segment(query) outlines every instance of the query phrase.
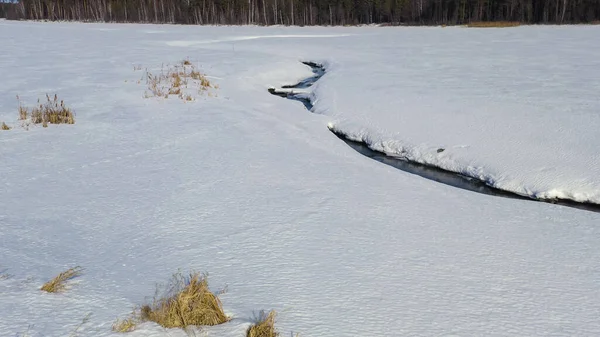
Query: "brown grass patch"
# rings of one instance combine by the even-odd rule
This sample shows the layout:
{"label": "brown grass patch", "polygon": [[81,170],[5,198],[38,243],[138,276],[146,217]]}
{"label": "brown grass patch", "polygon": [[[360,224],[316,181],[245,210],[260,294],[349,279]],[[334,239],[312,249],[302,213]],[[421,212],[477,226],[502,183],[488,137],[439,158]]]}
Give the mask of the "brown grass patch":
{"label": "brown grass patch", "polygon": [[19,120],[27,120],[29,111],[28,110],[27,108],[22,105],[19,95],[16,96],[18,103],[18,108],[19,116]]}
{"label": "brown grass patch", "polygon": [[522,24],[520,22],[506,21],[491,21],[487,22],[472,22],[468,24],[467,23],[467,27],[472,28],[499,28],[514,27],[519,26]]}
{"label": "brown grass patch", "polygon": [[211,326],[226,323],[229,319],[225,314],[218,296],[209,290],[206,276],[198,273],[191,273],[187,276],[177,272],[173,277],[162,296],[155,296],[151,304],[144,305],[135,311],[126,319],[118,319],[113,325],[113,331],[120,332],[126,332],[133,331],[139,322],[152,321],[166,328],[186,328],[192,326]]}
{"label": "brown grass patch", "polygon": [[43,127],[47,127],[50,124],[75,124],[75,115],[71,109],[65,105],[64,101],[59,99],[56,94],[52,97],[46,93],[46,101],[42,104],[38,98],[36,106],[32,108],[28,108],[22,105],[19,96],[16,97],[19,102],[18,110],[19,114],[19,120],[28,121],[33,124],[42,124]]}
{"label": "brown grass patch", "polygon": [[0,126],[0,130],[4,130],[6,131],[11,129],[11,127],[9,127],[5,122],[1,122],[3,123]]}
{"label": "brown grass patch", "polygon": [[271,311],[268,315],[261,311],[257,322],[248,329],[246,337],[276,337],[280,335],[276,330],[274,325],[275,323],[275,318],[276,314],[275,311]]}
{"label": "brown grass patch", "polygon": [[72,279],[81,275],[83,270],[82,268],[77,266],[78,267],[71,268],[61,273],[46,283],[41,287],[41,290],[51,293],[57,293],[66,290],[67,285],[67,281]]}
{"label": "brown grass patch", "polygon": [[210,326],[224,323],[228,321],[228,317],[224,314],[221,302],[216,295],[209,290],[206,276],[198,273],[191,273],[188,277],[181,274],[175,274],[164,297],[157,299],[155,298],[152,304],[143,306],[140,310],[140,316],[143,321],[153,321],[164,327],[169,328],[206,325]]}
{"label": "brown grass patch", "polygon": [[117,319],[115,323],[112,326],[112,330],[115,332],[124,333],[134,331],[137,326],[139,322],[137,318],[133,316],[126,319]]}
{"label": "brown grass patch", "polygon": [[194,65],[189,60],[185,60],[178,64],[171,66],[163,67],[158,75],[150,72],[146,71],[146,79],[147,89],[143,96],[146,98],[154,97],[167,98],[171,96],[176,96],[185,101],[192,101],[195,94],[201,94],[211,89],[218,89],[208,79],[205,75],[198,71]]}

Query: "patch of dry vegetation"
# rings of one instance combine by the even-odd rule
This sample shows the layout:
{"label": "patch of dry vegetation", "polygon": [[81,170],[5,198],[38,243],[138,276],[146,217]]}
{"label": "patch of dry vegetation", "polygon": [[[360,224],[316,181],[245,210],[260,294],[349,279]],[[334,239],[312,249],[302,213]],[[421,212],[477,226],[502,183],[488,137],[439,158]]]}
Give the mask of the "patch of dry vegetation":
{"label": "patch of dry vegetation", "polygon": [[278,337],[279,335],[275,328],[275,318],[276,314],[275,311],[271,311],[268,315],[262,311],[259,316],[257,322],[253,325],[247,330],[247,337]]}
{"label": "patch of dry vegetation", "polygon": [[499,28],[514,27],[519,26],[522,24],[520,22],[506,21],[491,21],[487,22],[472,22],[468,24],[467,23],[467,27],[472,28]]}
{"label": "patch of dry vegetation", "polygon": [[190,273],[187,277],[179,273],[174,275],[163,296],[155,296],[151,304],[144,305],[133,313],[128,319],[118,319],[113,325],[113,331],[120,332],[126,332],[133,331],[138,323],[146,321],[152,321],[166,328],[186,328],[192,326],[211,326],[226,323],[229,319],[225,314],[218,296],[209,290],[208,283],[206,276],[198,273]]}
{"label": "patch of dry vegetation", "polygon": [[11,129],[11,127],[9,127],[5,122],[1,122],[3,123],[0,126],[0,130],[4,130],[6,131]]}
{"label": "patch of dry vegetation", "polygon": [[124,319],[117,319],[113,325],[112,326],[112,330],[116,332],[123,333],[134,331],[139,321],[137,317],[135,317],[135,312],[131,317]]}
{"label": "patch of dry vegetation", "polygon": [[81,267],[75,267],[67,270],[61,273],[46,283],[41,287],[41,290],[51,293],[57,293],[66,290],[68,281],[81,275],[83,270]]}
{"label": "patch of dry vegetation", "polygon": [[206,276],[198,273],[192,273],[187,277],[180,274],[175,274],[165,297],[154,300],[152,304],[142,306],[140,312],[142,320],[153,321],[167,328],[173,328],[177,327],[184,328],[191,325],[197,326],[206,325],[210,326],[224,323],[228,321],[228,317],[224,314],[221,302],[216,295],[209,290]]}
{"label": "patch of dry vegetation", "polygon": [[212,85],[206,76],[198,71],[194,65],[188,60],[183,60],[178,64],[171,66],[168,65],[165,70],[164,66],[158,74],[154,74],[148,71],[146,73],[146,79],[147,89],[144,95],[147,98],[153,97],[168,98],[171,96],[175,96],[185,101],[190,101],[194,100],[194,94],[202,94],[210,89],[216,89],[217,87]]}
{"label": "patch of dry vegetation", "polygon": [[[28,108],[24,107],[21,102],[20,98],[17,94],[18,108],[19,116],[19,120],[27,120],[29,113],[29,112]],[[38,100],[39,102],[39,99]]]}
{"label": "patch of dry vegetation", "polygon": [[16,97],[19,103],[18,109],[19,115],[19,120],[20,120],[34,124],[42,124],[43,127],[47,127],[50,124],[75,124],[75,115],[71,109],[65,105],[64,101],[59,99],[56,94],[52,97],[46,93],[46,101],[42,103],[38,98],[37,105],[32,108],[28,108],[22,105],[19,96]]}

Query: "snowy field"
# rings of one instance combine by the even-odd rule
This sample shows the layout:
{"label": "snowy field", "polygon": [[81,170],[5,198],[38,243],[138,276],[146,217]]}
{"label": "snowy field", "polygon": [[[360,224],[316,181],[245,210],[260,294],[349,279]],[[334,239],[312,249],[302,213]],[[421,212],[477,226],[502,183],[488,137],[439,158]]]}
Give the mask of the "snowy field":
{"label": "snowy field", "polygon": [[[157,283],[165,283],[176,270],[208,272],[212,290],[228,289],[220,298],[231,322],[199,331],[200,336],[243,336],[257,311],[276,309],[281,336],[497,336],[600,336],[600,213],[529,201],[500,198],[457,189],[391,168],[357,153],[329,131],[328,126],[379,150],[480,178],[497,187],[530,196],[600,202],[600,48],[598,27],[523,27],[504,29],[429,28],[285,28],[43,23],[0,21],[0,120],[14,129],[0,132],[0,271],[11,276],[0,278],[0,336],[68,336],[88,313],[91,317],[78,331],[79,336],[114,336],[110,325],[153,296]],[[188,58],[218,86],[189,103],[178,99],[144,98],[144,69],[154,72]],[[76,125],[19,126],[16,95],[29,107],[46,94],[58,94],[76,113]],[[270,95],[266,89],[296,82],[312,74],[299,60],[324,63],[328,73],[310,90],[316,114],[309,113],[302,104]],[[38,288],[59,272],[78,265],[86,269],[67,292],[49,295]],[[183,331],[146,323],[125,336],[187,336]]]}

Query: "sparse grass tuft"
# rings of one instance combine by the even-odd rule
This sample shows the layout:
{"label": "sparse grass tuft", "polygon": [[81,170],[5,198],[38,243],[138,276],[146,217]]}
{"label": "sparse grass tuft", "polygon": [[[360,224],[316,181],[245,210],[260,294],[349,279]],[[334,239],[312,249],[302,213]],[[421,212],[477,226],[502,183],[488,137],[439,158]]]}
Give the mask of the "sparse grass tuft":
{"label": "sparse grass tuft", "polygon": [[247,337],[276,337],[280,335],[275,328],[275,318],[276,314],[275,311],[271,311],[268,315],[263,311],[261,311],[256,323],[249,328],[247,332]]}
{"label": "sparse grass tuft", "polygon": [[224,323],[230,320],[223,311],[222,305],[217,295],[209,290],[206,276],[198,273],[190,273],[188,277],[178,272],[173,277],[162,296],[156,295],[151,304],[145,305],[135,310],[127,319],[118,319],[111,328],[116,332],[129,332],[134,330],[139,323],[146,321],[152,321],[166,328],[181,328],[185,329],[191,326],[210,326]]}
{"label": "sparse grass tuft", "polygon": [[75,115],[70,108],[66,106],[63,100],[59,100],[56,94],[52,97],[46,93],[46,102],[42,103],[38,100],[36,106],[30,109],[22,105],[19,96],[16,97],[19,102],[18,110],[19,112],[19,120],[29,121],[33,124],[42,124],[43,127],[47,127],[50,124],[75,124]]}
{"label": "sparse grass tuft", "polygon": [[490,21],[488,22],[472,22],[468,24],[467,23],[467,27],[472,28],[501,28],[512,27],[521,26],[520,22],[506,21]]}
{"label": "sparse grass tuft", "polygon": [[90,313],[88,313],[82,320],[80,324],[75,328],[69,336],[70,337],[74,337],[78,336],[78,332],[81,327],[87,323],[88,323],[92,314]]}
{"label": "sparse grass tuft", "polygon": [[19,95],[16,96],[18,102],[19,120],[27,120],[28,116],[28,109],[21,104],[21,101]]}
{"label": "sparse grass tuft", "polygon": [[6,131],[11,129],[11,127],[9,127],[5,122],[1,122],[3,123],[0,126],[0,130],[4,130]]}
{"label": "sparse grass tuft", "polygon": [[189,101],[193,100],[192,92],[196,91],[199,95],[212,88],[215,89],[218,87],[212,85],[206,76],[197,70],[189,60],[183,60],[181,63],[176,65],[161,69],[160,74],[154,74],[150,72],[146,71],[146,78],[147,90],[144,94],[145,98],[155,97],[168,98],[172,95],[176,96],[185,101]]}
{"label": "sparse grass tuft", "polygon": [[134,331],[137,326],[138,322],[139,323],[138,319],[134,316],[122,320],[118,318],[112,326],[112,330],[115,332],[124,333]]}
{"label": "sparse grass tuft", "polygon": [[61,273],[46,283],[41,287],[41,290],[51,293],[56,293],[61,292],[65,290],[67,285],[67,281],[79,276],[82,274],[82,268],[77,266],[78,267],[71,268]]}
{"label": "sparse grass tuft", "polygon": [[185,328],[189,326],[216,325],[227,322],[228,318],[223,311],[222,305],[218,297],[209,290],[206,275],[202,275],[198,273],[191,273],[188,277],[179,273],[174,275],[172,280],[164,297],[160,298],[155,298],[152,304],[141,306],[139,316],[142,321],[153,321],[166,328]]}

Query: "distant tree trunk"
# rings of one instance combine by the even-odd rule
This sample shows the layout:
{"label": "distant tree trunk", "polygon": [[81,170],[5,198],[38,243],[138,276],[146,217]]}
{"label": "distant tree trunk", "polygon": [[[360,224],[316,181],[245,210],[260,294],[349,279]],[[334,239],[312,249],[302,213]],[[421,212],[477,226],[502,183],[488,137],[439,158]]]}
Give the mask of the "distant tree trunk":
{"label": "distant tree trunk", "polygon": [[262,3],[263,15],[264,25],[268,25],[268,20],[266,12],[266,5],[265,0],[263,0]]}

